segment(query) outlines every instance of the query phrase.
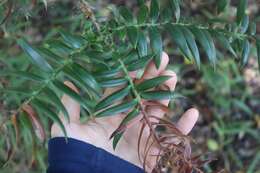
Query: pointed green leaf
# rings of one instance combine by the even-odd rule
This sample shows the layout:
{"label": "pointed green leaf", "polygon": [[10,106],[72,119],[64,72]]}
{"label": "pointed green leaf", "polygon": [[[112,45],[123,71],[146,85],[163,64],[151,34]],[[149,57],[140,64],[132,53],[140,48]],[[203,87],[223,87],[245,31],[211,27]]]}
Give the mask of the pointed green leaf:
{"label": "pointed green leaf", "polygon": [[46,47],[56,54],[62,57],[70,55],[73,51],[73,49],[66,44],[60,40],[51,40],[47,42],[47,46]]}
{"label": "pointed green leaf", "polygon": [[258,38],[256,41],[257,54],[258,58],[258,66],[260,72],[260,41]]}
{"label": "pointed green leaf", "polygon": [[245,33],[247,30],[249,26],[249,16],[247,15],[245,15],[242,20],[241,27],[240,26],[240,31],[241,33]]}
{"label": "pointed green leaf", "polygon": [[79,103],[89,112],[91,112],[91,108],[93,107],[93,103],[92,103],[89,101],[85,100],[78,94],[70,88],[61,82],[57,80],[53,82],[54,86],[58,89],[65,93],[65,94],[69,96]]}
{"label": "pointed green leaf", "polygon": [[103,87],[107,87],[105,88],[110,87],[115,87],[123,85],[127,83],[128,82],[127,79],[123,78],[115,78],[117,79],[113,79],[99,82],[99,84]]}
{"label": "pointed green leaf", "polygon": [[132,14],[130,10],[127,8],[123,6],[121,7],[120,7],[119,11],[121,15],[124,19],[127,23],[128,22],[132,23],[134,19]]}
{"label": "pointed green leaf", "polygon": [[137,17],[137,20],[139,24],[142,24],[146,22],[148,16],[149,10],[147,6],[146,5],[142,5],[139,10]]}
{"label": "pointed green leaf", "polygon": [[145,67],[150,61],[153,57],[152,55],[148,55],[143,57],[142,57],[134,62],[128,65],[127,68],[129,71],[134,71]]}
{"label": "pointed green leaf", "polygon": [[201,30],[197,28],[193,28],[192,31],[195,36],[195,37],[199,42],[205,51],[207,55],[210,62],[215,68],[216,62],[216,52],[213,40],[208,31],[204,30]]}
{"label": "pointed green leaf", "polygon": [[133,47],[136,48],[138,39],[138,33],[139,35],[138,30],[136,27],[132,26],[131,26],[127,28],[127,34],[130,41]]}
{"label": "pointed green leaf", "polygon": [[99,72],[95,74],[94,73],[95,78],[108,78],[113,77],[118,75],[120,71],[120,67],[113,69]]}
{"label": "pointed green leaf", "polygon": [[[129,113],[127,115],[122,121],[119,126],[119,127],[125,125],[130,121],[139,115],[139,111],[138,109],[134,109]],[[121,132],[120,132],[115,135],[113,139],[113,149],[115,150],[116,147],[124,132],[125,131]]]}
{"label": "pointed green leaf", "polygon": [[219,13],[223,12],[226,8],[229,2],[228,0],[218,0],[217,3],[217,7],[218,13]]}
{"label": "pointed green leaf", "polygon": [[47,59],[51,61],[57,63],[55,64],[61,65],[62,63],[62,61],[63,63],[65,59],[55,53],[54,53],[50,50],[46,48],[42,47],[38,48],[37,50],[39,53],[41,55]]}
{"label": "pointed green leaf", "polygon": [[138,60],[139,58],[138,52],[134,49],[132,49],[124,58],[123,60],[124,64],[131,64]]}
{"label": "pointed green leaf", "polygon": [[102,100],[96,105],[95,110],[99,110],[104,108],[114,103],[114,102],[124,98],[124,97],[128,95],[129,92],[131,87],[130,86],[126,86],[128,87],[121,89],[117,91],[116,91]]}
{"label": "pointed green leaf", "polygon": [[175,93],[171,91],[149,91],[141,93],[141,97],[144,99],[149,100],[165,100],[170,99],[183,98],[183,96],[179,94]]}
{"label": "pointed green leaf", "polygon": [[233,99],[232,102],[235,106],[236,108],[240,109],[250,115],[254,114],[253,113],[251,109],[244,101],[236,99]]}
{"label": "pointed green leaf", "polygon": [[26,95],[30,96],[31,94],[32,93],[28,92],[28,88],[15,88],[9,87],[7,88],[0,88],[0,93],[17,93]]}
{"label": "pointed green leaf", "polygon": [[80,65],[76,63],[73,63],[72,66],[71,65],[73,71],[76,72],[76,73],[85,83],[87,85],[99,94],[101,94],[102,90],[101,88],[94,77],[93,76],[92,74],[91,74],[84,68]]}
{"label": "pointed green leaf", "polygon": [[171,0],[170,3],[171,3],[171,7],[175,15],[176,21],[178,22],[180,18],[180,0]]}
{"label": "pointed green leaf", "polygon": [[188,45],[195,61],[199,69],[200,67],[200,56],[198,48],[196,43],[195,40],[194,36],[190,30],[185,27],[181,27],[181,29]]}
{"label": "pointed green leaf", "polygon": [[158,0],[151,0],[150,11],[150,17],[152,21],[152,22],[156,22],[159,16],[159,12],[160,12],[159,8],[159,4]]}
{"label": "pointed green leaf", "polygon": [[163,44],[162,40],[161,35],[157,27],[151,27],[149,30],[150,40],[152,52],[155,54],[154,59],[156,67],[159,68],[161,61],[161,57],[163,48]]}
{"label": "pointed green leaf", "polygon": [[34,65],[35,65],[39,68],[45,71],[51,71],[52,69],[52,68],[44,58],[34,49],[24,40],[22,39],[20,39],[17,41],[18,43],[21,47],[30,57],[30,59]]}
{"label": "pointed green leaf", "polygon": [[77,84],[79,84],[90,97],[94,97],[96,98],[100,97],[100,95],[96,90],[89,86],[89,85],[88,81],[84,80],[78,75],[77,70],[75,70],[68,66],[67,66],[63,68],[63,72],[71,78],[71,80],[73,80],[77,82]]}
{"label": "pointed green leaf", "polygon": [[239,3],[237,9],[237,23],[239,24],[241,23],[243,19],[246,14],[247,4],[248,6],[248,0],[239,0]]}
{"label": "pointed green leaf", "polygon": [[243,67],[247,64],[250,53],[250,44],[248,40],[244,40],[243,42],[242,57],[241,66]]}
{"label": "pointed green leaf", "polygon": [[256,23],[255,22],[251,22],[249,26],[249,34],[251,35],[255,35],[256,33]]}
{"label": "pointed green leaf", "polygon": [[51,102],[55,104],[55,105],[63,114],[68,122],[70,121],[69,115],[66,109],[60,99],[56,94],[56,93],[52,91],[53,90],[47,87],[44,89],[44,93],[49,97]]}
{"label": "pointed green leaf", "polygon": [[96,114],[96,117],[103,117],[117,115],[117,114],[125,112],[133,108],[137,103],[137,101],[135,100],[133,100],[129,102],[125,102],[115,106],[113,106],[103,111]]}
{"label": "pointed green leaf", "polygon": [[216,38],[220,43],[221,46],[225,49],[229,50],[229,51],[233,56],[237,57],[237,56],[236,52],[235,52],[227,38],[221,34],[217,34],[216,37]]}
{"label": "pointed green leaf", "polygon": [[145,80],[136,86],[136,89],[140,91],[142,91],[150,89],[162,84],[166,81],[172,77],[170,76],[160,76],[150,79]]}
{"label": "pointed green leaf", "polygon": [[140,56],[142,57],[147,55],[148,53],[148,45],[147,40],[143,32],[140,32],[139,35],[138,43],[137,48],[139,55]]}
{"label": "pointed green leaf", "polygon": [[172,9],[167,7],[166,7],[162,10],[161,14],[160,18],[161,18],[162,23],[170,23],[172,20]]}
{"label": "pointed green leaf", "polygon": [[63,123],[60,119],[57,114],[52,111],[48,105],[42,101],[38,99],[34,99],[33,102],[34,105],[40,110],[45,113],[46,117],[47,116],[55,123],[60,127],[65,137],[67,137],[67,133],[65,127]]}
{"label": "pointed green leaf", "polygon": [[130,113],[129,112],[125,118],[124,118],[120,124],[120,126],[123,125],[127,124],[128,122],[132,120],[139,115],[140,111],[137,109],[133,109]]}
{"label": "pointed green leaf", "polygon": [[116,134],[113,139],[113,149],[115,150],[118,143],[122,137],[123,136],[123,132]]}
{"label": "pointed green leaf", "polygon": [[169,24],[168,26],[167,24],[167,29],[171,36],[171,37],[173,40],[177,45],[180,49],[182,53],[183,53],[185,57],[189,58],[191,60],[192,56],[193,57],[191,52],[189,48],[184,35],[180,27],[172,25],[173,24]]}
{"label": "pointed green leaf", "polygon": [[31,80],[35,81],[40,82],[44,81],[45,79],[40,76],[37,75],[29,72],[23,71],[0,71],[0,76],[16,76]]}
{"label": "pointed green leaf", "polygon": [[66,45],[67,43],[70,47],[78,49],[79,48],[85,45],[86,44],[86,40],[81,37],[76,35],[71,35],[73,34],[64,31],[60,31],[60,33],[62,37],[66,43]]}

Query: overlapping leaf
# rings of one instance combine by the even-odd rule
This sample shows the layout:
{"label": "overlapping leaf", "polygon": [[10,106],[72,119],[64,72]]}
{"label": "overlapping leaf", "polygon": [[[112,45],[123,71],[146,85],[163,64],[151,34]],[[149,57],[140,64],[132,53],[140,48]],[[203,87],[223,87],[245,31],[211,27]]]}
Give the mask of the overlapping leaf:
{"label": "overlapping leaf", "polygon": [[159,31],[157,27],[152,27],[149,29],[150,41],[152,50],[155,55],[154,58],[155,64],[157,68],[159,68],[161,61],[161,57],[163,48],[163,44],[161,36]]}
{"label": "overlapping leaf", "polygon": [[116,105],[104,110],[105,111],[102,111],[96,114],[96,117],[100,117],[113,116],[117,115],[117,114],[125,112],[131,109],[136,105],[137,105],[137,100],[133,100],[129,102],[124,102],[118,105]]}
{"label": "overlapping leaf", "polygon": [[175,93],[171,91],[145,91],[147,92],[142,92],[141,95],[142,98],[148,100],[165,100],[170,99],[183,98],[183,96],[179,94]]}
{"label": "overlapping leaf", "polygon": [[32,62],[34,64],[39,68],[45,71],[52,71],[52,68],[46,60],[33,48],[24,40],[19,38],[18,43],[25,52],[29,55],[30,59]]}
{"label": "overlapping leaf", "polygon": [[65,42],[66,42],[70,47],[78,49],[79,48],[80,48],[86,44],[86,40],[81,37],[82,36],[73,35],[69,33],[64,31],[60,31],[60,33]]}
{"label": "overlapping leaf", "polygon": [[237,9],[237,23],[240,24],[241,23],[243,19],[246,14],[246,9],[248,4],[248,0],[239,0],[239,3]]}
{"label": "overlapping leaf", "polygon": [[98,110],[99,110],[106,107],[107,106],[111,105],[112,104],[116,101],[123,99],[127,94],[128,96],[131,87],[129,86],[127,86],[127,87],[114,92],[115,93],[113,93],[100,101],[96,106],[95,109]]}
{"label": "overlapping leaf", "polygon": [[92,112],[93,105],[94,104],[89,101],[84,99],[77,93],[67,86],[61,82],[57,80],[53,82],[53,84],[57,89],[61,91],[65,94],[69,96],[75,100],[83,106],[88,112]]}
{"label": "overlapping leaf", "polygon": [[141,91],[147,90],[155,87],[161,84],[162,84],[166,81],[172,77],[170,76],[160,76],[150,79],[145,80],[136,86],[136,90],[137,89]]}
{"label": "overlapping leaf", "polygon": [[243,42],[242,49],[242,56],[241,65],[242,67],[246,65],[247,64],[250,52],[250,44],[248,40],[244,40]]}
{"label": "overlapping leaf", "polygon": [[34,105],[40,110],[54,122],[58,124],[62,131],[65,137],[67,137],[67,133],[65,127],[63,123],[56,113],[51,110],[49,106],[47,106],[47,104],[42,101],[38,99],[34,99],[33,102]]}
{"label": "overlapping leaf", "polygon": [[205,51],[208,57],[210,63],[215,67],[217,59],[216,61],[216,51],[215,47],[214,42],[210,34],[207,30],[201,30],[197,28],[192,28],[192,31],[195,37],[201,45]]}
{"label": "overlapping leaf", "polygon": [[150,11],[150,17],[152,21],[152,22],[156,22],[159,16],[160,11],[159,6],[159,1],[157,0],[151,0]]}

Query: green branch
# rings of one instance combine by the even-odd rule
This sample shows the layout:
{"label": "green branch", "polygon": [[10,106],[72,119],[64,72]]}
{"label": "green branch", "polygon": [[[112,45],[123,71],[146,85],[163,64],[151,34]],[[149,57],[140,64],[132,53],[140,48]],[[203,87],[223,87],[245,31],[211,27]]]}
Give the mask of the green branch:
{"label": "green branch", "polygon": [[147,114],[144,107],[142,103],[141,95],[138,92],[130,75],[129,74],[129,73],[125,65],[121,59],[119,59],[119,62],[122,68],[125,75],[126,75],[126,79],[127,79],[136,98],[138,102],[138,104],[140,108],[140,110],[143,115],[143,117],[146,123],[150,129],[150,131],[152,134],[154,138],[158,145],[160,145],[160,142],[157,136],[154,128],[153,128],[151,123],[149,119],[149,115],[147,115]]}
{"label": "green branch", "polygon": [[[202,30],[215,31],[221,33],[222,33],[227,36],[229,36],[240,39],[241,40],[246,39],[244,38],[249,38],[253,39],[255,38],[247,34],[240,33],[228,31],[222,29],[216,28],[212,28],[205,26],[200,26],[189,23],[170,22],[164,22],[162,23],[150,23],[136,24],[132,24],[120,26],[116,28],[112,29],[112,31],[119,31],[125,29],[129,27],[138,27],[136,28],[143,27],[151,27],[158,26],[158,27],[167,25],[169,24],[177,26],[183,26],[196,28]],[[112,34],[111,32],[110,34]]]}
{"label": "green branch", "polygon": [[22,109],[23,105],[28,104],[36,98],[37,98],[40,93],[46,88],[50,85],[49,84],[53,82],[64,68],[73,63],[72,59],[74,55],[82,51],[86,48],[86,45],[85,45],[80,48],[72,52],[69,56],[60,67],[56,68],[50,77],[46,80],[45,81],[42,86],[37,90],[33,92],[31,97],[30,97],[20,105],[18,109],[16,110],[16,114],[20,112]]}

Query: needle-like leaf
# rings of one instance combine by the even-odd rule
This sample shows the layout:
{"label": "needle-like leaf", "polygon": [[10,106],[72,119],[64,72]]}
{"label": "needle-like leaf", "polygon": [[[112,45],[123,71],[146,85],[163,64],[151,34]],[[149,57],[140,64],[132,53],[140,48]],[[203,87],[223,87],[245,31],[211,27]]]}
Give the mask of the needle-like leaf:
{"label": "needle-like leaf", "polygon": [[142,57],[134,62],[128,65],[127,68],[129,71],[134,71],[145,67],[150,61],[153,57],[153,55],[148,55],[143,57]]}
{"label": "needle-like leaf", "polygon": [[127,31],[128,37],[130,41],[131,42],[133,47],[136,48],[137,44],[138,38],[139,33],[137,28],[133,26],[131,26],[127,28]]}
{"label": "needle-like leaf", "polygon": [[145,80],[136,86],[136,89],[142,91],[150,89],[155,87],[159,85],[164,83],[166,81],[172,77],[170,76],[160,76],[150,79]]}
{"label": "needle-like leaf", "polygon": [[199,69],[200,67],[200,56],[199,51],[197,45],[195,41],[194,35],[192,33],[189,29],[185,27],[181,27],[181,29],[186,40],[191,52],[196,63]]}
{"label": "needle-like leaf", "polygon": [[134,19],[132,14],[128,8],[121,6],[123,7],[120,7],[119,11],[121,15],[124,19],[126,22],[131,22],[129,23],[133,22]]}
{"label": "needle-like leaf", "polygon": [[173,11],[177,22],[179,21],[180,17],[180,2],[179,1],[181,0],[172,0],[170,1],[172,10]]}
{"label": "needle-like leaf", "polygon": [[126,86],[128,87],[121,89],[117,91],[116,91],[102,100],[96,105],[95,110],[99,110],[104,108],[109,105],[113,104],[114,102],[124,98],[127,94],[128,95],[129,92],[131,87],[130,86]]}
{"label": "needle-like leaf", "polygon": [[34,99],[33,102],[34,105],[40,110],[54,122],[58,124],[62,131],[65,137],[67,137],[67,133],[65,127],[63,123],[56,113],[53,112],[47,104],[42,101],[38,99]]}
{"label": "needle-like leaf", "polygon": [[243,43],[242,47],[243,47],[242,51],[242,55],[241,66],[243,67],[247,64],[250,53],[250,44],[248,40],[244,40]]}
{"label": "needle-like leaf", "polygon": [[161,61],[161,57],[163,48],[163,44],[162,40],[161,35],[157,27],[151,27],[149,30],[150,40],[152,51],[155,54],[154,59],[156,67],[159,68]]}
{"label": "needle-like leaf", "polygon": [[21,77],[27,79],[32,80],[37,82],[41,82],[45,80],[45,79],[40,76],[37,75],[29,72],[23,71],[0,71],[0,76],[8,76],[8,75]]}
{"label": "needle-like leaf", "polygon": [[248,0],[239,0],[239,3],[237,9],[237,23],[240,24],[241,23],[243,19],[246,14],[246,9],[248,4]]}
{"label": "needle-like leaf", "polygon": [[118,143],[122,137],[123,136],[123,132],[116,134],[113,139],[113,145],[112,143],[113,146],[114,151],[115,150]]}
{"label": "needle-like leaf", "polygon": [[22,39],[20,39],[17,41],[18,43],[25,52],[29,55],[30,59],[34,65],[35,65],[39,68],[45,71],[52,71],[52,68],[44,58],[32,47],[24,40]]}
{"label": "needle-like leaf", "polygon": [[89,112],[91,112],[91,108],[93,108],[93,103],[91,103],[91,102],[84,99],[78,94],[70,88],[61,82],[57,80],[53,82],[53,83],[55,87],[63,92],[72,98],[79,103]]}
{"label": "needle-like leaf", "polygon": [[148,45],[146,37],[143,32],[140,32],[139,34],[138,45],[137,43],[137,48],[139,55],[139,56],[143,57],[147,55],[148,53]]}
{"label": "needle-like leaf", "polygon": [[74,48],[78,49],[79,48],[85,45],[86,44],[86,40],[81,37],[82,36],[73,35],[70,33],[64,31],[60,31],[60,33],[62,37],[66,43],[67,44],[71,47]]}
{"label": "needle-like leaf", "polygon": [[117,79],[105,80],[98,83],[102,86],[101,87],[107,88],[105,87],[114,87],[121,86],[127,83],[127,79],[123,78],[115,78]]}
{"label": "needle-like leaf", "polygon": [[152,21],[152,22],[156,22],[159,16],[160,9],[159,8],[159,4],[158,0],[151,0],[150,11],[150,17]]}
{"label": "needle-like leaf", "polygon": [[205,51],[211,64],[215,67],[216,63],[216,52],[213,40],[211,36],[207,30],[203,31],[197,28],[192,28],[192,31],[195,36],[195,37],[199,42]]}
{"label": "needle-like leaf", "polygon": [[190,59],[193,57],[191,52],[189,48],[184,35],[180,27],[172,25],[173,24],[168,24],[167,27],[168,32],[170,33],[171,37],[173,40],[177,45],[180,49],[181,51],[185,56],[186,57]]}
{"label": "needle-like leaf", "polygon": [[63,114],[68,122],[70,121],[68,112],[67,111],[60,99],[54,91],[50,88],[46,87],[44,90],[44,93],[49,97],[51,102],[57,106],[57,107]]}
{"label": "needle-like leaf", "polygon": [[223,12],[226,8],[229,2],[228,0],[218,0],[217,3],[217,7],[218,13],[219,13]]}
{"label": "needle-like leaf", "polygon": [[258,60],[258,66],[260,72],[260,41],[258,38],[256,41],[257,52]]}
{"label": "needle-like leaf", "polygon": [[87,85],[94,90],[99,94],[103,91],[102,90],[101,88],[94,77],[93,76],[92,74],[91,74],[84,68],[80,65],[76,63],[73,63],[72,66],[72,70],[77,73],[77,74],[85,83]]}
{"label": "needle-like leaf", "polygon": [[100,117],[113,116],[118,114],[121,113],[125,112],[131,109],[137,104],[137,100],[133,100],[129,102],[125,102],[118,105],[113,106],[107,109],[96,114],[96,117]]}
{"label": "needle-like leaf", "polygon": [[173,92],[171,91],[145,91],[147,92],[142,92],[141,95],[142,98],[146,100],[161,100],[170,99],[183,98],[185,97],[181,95]]}
{"label": "needle-like leaf", "polygon": [[138,23],[141,24],[146,22],[148,16],[148,12],[149,10],[147,6],[146,5],[142,5],[139,10],[137,18]]}

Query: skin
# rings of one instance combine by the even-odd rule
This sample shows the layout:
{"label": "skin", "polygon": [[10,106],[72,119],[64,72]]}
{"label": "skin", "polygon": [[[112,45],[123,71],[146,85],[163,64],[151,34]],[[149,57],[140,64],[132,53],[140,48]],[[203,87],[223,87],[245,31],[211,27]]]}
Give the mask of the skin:
{"label": "skin", "polygon": [[[119,125],[125,115],[121,114],[109,117],[99,118],[94,120],[90,120],[85,124],[80,123],[80,105],[70,97],[66,95],[64,95],[61,100],[68,112],[70,116],[70,123],[67,122],[62,114],[59,115],[64,124],[68,134],[68,137],[74,138],[91,144],[97,147],[103,148],[105,150],[123,159],[140,167],[143,167],[141,162],[138,157],[137,146],[138,135],[140,131],[141,124],[139,121],[129,128],[119,142],[115,151],[112,147],[112,140],[109,140],[109,138],[112,133]],[[174,90],[177,82],[177,77],[175,73],[170,70],[166,70],[169,60],[168,55],[163,51],[161,63],[159,69],[156,68],[154,63],[150,62],[142,77],[139,82],[145,79],[147,79],[162,75],[172,76],[171,78],[165,82],[165,85],[169,87],[171,91]],[[198,110],[194,108],[191,108],[184,113],[178,121],[176,125],[181,132],[186,135],[191,131],[195,124],[199,116]],[[151,172],[155,165],[155,157],[150,155],[158,153],[158,147],[155,145],[153,145],[147,159],[147,163],[146,168],[147,172]],[[165,113],[158,108],[146,107],[148,114],[156,116],[162,118]],[[57,124],[53,124],[51,131],[51,137],[59,137],[64,136],[60,128]],[[147,126],[144,131],[143,138],[141,142],[141,157],[143,157],[145,141],[148,137],[150,133],[149,129]],[[70,82],[66,80],[65,84],[78,93],[78,89]],[[105,91],[104,97],[108,95],[119,88],[113,88]],[[161,103],[168,106],[170,100],[162,100]],[[135,72],[131,72],[130,76],[135,79],[136,73]]]}

